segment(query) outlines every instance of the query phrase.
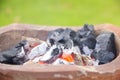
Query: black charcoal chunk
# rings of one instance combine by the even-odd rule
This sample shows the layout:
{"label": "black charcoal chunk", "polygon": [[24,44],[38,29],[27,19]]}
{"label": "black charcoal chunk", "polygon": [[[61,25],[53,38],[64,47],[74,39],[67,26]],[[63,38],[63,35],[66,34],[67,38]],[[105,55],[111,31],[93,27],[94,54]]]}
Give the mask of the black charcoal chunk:
{"label": "black charcoal chunk", "polygon": [[76,32],[68,28],[66,28],[60,35],[59,37],[58,35],[58,41],[62,40],[66,40],[70,39],[73,40],[76,35]]}
{"label": "black charcoal chunk", "polygon": [[95,37],[94,29],[93,25],[90,25],[86,24],[82,27],[84,28],[81,28],[81,29],[77,31],[77,35],[82,38],[82,37],[86,37],[90,36]]}
{"label": "black charcoal chunk", "polygon": [[[89,50],[93,50],[95,48],[96,40],[93,38],[84,38],[80,39],[80,40],[78,44],[80,50],[82,54],[85,54],[85,51],[83,51],[84,49],[84,47],[88,47]],[[87,52],[86,54],[88,54]]]}
{"label": "black charcoal chunk", "polygon": [[49,32],[48,34],[47,41],[52,45],[53,45],[57,42],[55,41],[58,41],[58,37],[60,36],[60,34],[65,30],[60,28]]}
{"label": "black charcoal chunk", "polygon": [[93,25],[85,24],[84,25],[82,29],[85,31],[94,31],[94,26]]}
{"label": "black charcoal chunk", "polygon": [[60,46],[60,44],[64,46],[64,48],[68,48],[66,49],[74,47],[73,46],[73,40],[76,35],[76,32],[68,28],[66,29],[65,29],[63,33],[62,32],[60,36],[59,37],[59,41],[58,39],[57,44],[59,44]]}
{"label": "black charcoal chunk", "polygon": [[104,51],[106,50],[102,50],[98,52],[93,52],[95,53],[91,55],[96,59],[94,60],[99,60],[99,65],[102,64],[104,64],[110,62],[114,59],[115,59],[115,54],[112,52]]}
{"label": "black charcoal chunk", "polygon": [[92,54],[96,60],[98,59],[99,60],[99,64],[104,64],[109,62],[113,60],[116,56],[116,52],[115,41],[114,34],[111,32],[105,32],[103,33],[102,33],[99,35],[98,36],[96,39],[97,42],[95,48],[94,52]]}
{"label": "black charcoal chunk", "polygon": [[25,55],[22,55],[22,57],[17,56],[19,55],[19,52],[20,54],[22,50],[26,43],[26,40],[24,40],[19,43],[14,47],[8,50],[1,52],[0,53],[0,63],[11,64],[20,64],[24,63],[24,62],[26,59]]}
{"label": "black charcoal chunk", "polygon": [[6,51],[0,52],[0,63],[11,64],[13,64],[13,60],[12,59],[16,56],[17,52],[16,53],[17,49],[15,48],[16,49],[13,48],[11,49]]}
{"label": "black charcoal chunk", "polygon": [[94,49],[95,48],[96,40],[93,38],[82,38],[80,41],[81,46],[84,46],[82,47],[86,46],[90,49]]}
{"label": "black charcoal chunk", "polygon": [[110,32],[104,32],[106,33],[101,33],[96,39],[97,43],[96,44],[95,50],[103,50],[115,53],[116,52],[115,43],[114,33]]}
{"label": "black charcoal chunk", "polygon": [[[73,40],[76,35],[76,32],[68,28],[66,28],[66,29],[59,33],[57,31],[57,34],[55,29],[55,31],[51,31],[52,34],[51,35],[47,35],[49,36],[47,40],[49,42],[50,42],[51,45],[54,45],[55,44],[64,46],[66,48],[71,48],[73,44]],[[54,34],[55,34],[55,35],[54,36]]]}
{"label": "black charcoal chunk", "polygon": [[83,28],[77,31],[76,36],[73,41],[74,41],[74,45],[77,46],[75,45],[79,46],[79,48],[81,52],[81,53],[85,54],[89,54],[84,52],[87,52],[82,50],[86,49],[83,47],[88,47],[89,50],[91,50],[95,48],[96,42],[96,37],[93,25],[91,25],[85,24]]}
{"label": "black charcoal chunk", "polygon": [[70,39],[68,39],[65,44],[61,44],[63,45],[65,49],[71,49],[73,46],[73,41]]}

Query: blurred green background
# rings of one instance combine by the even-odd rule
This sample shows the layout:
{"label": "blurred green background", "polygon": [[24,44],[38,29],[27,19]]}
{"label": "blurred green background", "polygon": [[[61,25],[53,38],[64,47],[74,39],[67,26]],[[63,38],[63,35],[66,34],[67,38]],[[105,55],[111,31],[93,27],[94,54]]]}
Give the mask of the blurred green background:
{"label": "blurred green background", "polygon": [[0,26],[2,26],[17,22],[18,23],[39,24],[37,25],[51,25],[68,26],[74,26],[83,25],[84,23],[95,24],[109,23],[114,24],[120,26],[120,21],[119,23],[120,17],[120,0],[0,0]]}

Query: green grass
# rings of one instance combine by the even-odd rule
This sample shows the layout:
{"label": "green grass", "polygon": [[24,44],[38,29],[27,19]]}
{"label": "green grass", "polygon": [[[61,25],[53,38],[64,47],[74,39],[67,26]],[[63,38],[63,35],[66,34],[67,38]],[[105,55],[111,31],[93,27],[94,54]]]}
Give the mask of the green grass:
{"label": "green grass", "polygon": [[118,0],[0,0],[0,26],[7,25],[16,22],[21,23],[25,23],[43,25],[52,25],[69,26],[75,26],[82,25],[85,23],[94,24],[109,23],[117,25],[120,25],[120,21],[119,23],[120,17],[120,1]]}

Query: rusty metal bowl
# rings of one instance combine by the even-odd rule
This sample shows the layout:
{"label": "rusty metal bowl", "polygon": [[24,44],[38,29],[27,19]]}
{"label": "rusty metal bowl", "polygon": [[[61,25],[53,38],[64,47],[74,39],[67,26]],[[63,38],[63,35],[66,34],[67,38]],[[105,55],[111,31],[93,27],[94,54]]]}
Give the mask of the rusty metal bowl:
{"label": "rusty metal bowl", "polygon": [[[110,31],[115,33],[115,41],[117,49],[117,57],[111,62],[103,65],[95,66],[86,66],[68,65],[41,65],[37,64],[33,65],[14,65],[0,64],[0,80],[73,80],[71,79],[76,80],[120,80],[120,54],[119,56],[120,50],[120,28],[110,24],[103,24],[99,25],[96,25],[95,28],[96,34],[98,34],[101,32],[106,31]],[[7,49],[11,47],[9,46],[13,46],[21,40],[21,36],[25,36],[29,37],[38,38],[42,40],[46,40],[47,35],[49,31],[60,27],[62,26],[42,26],[26,24],[13,24],[0,28],[0,51],[6,50]],[[70,27],[74,30],[76,30],[80,29],[80,26],[76,26],[78,27]],[[68,27],[67,25],[66,27]],[[64,26],[63,28],[65,28]]]}

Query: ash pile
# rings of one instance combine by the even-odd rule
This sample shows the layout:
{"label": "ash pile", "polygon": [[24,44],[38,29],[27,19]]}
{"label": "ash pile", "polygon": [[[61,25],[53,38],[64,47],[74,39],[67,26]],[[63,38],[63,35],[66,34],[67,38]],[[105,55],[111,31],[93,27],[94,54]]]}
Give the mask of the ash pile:
{"label": "ash pile", "polygon": [[108,63],[115,59],[116,55],[115,40],[115,38],[114,33],[110,32],[103,32],[98,35],[95,34],[94,26],[92,25],[85,24],[82,28],[77,31],[75,31],[69,28],[64,29],[60,28],[49,32],[48,36],[46,41],[42,41],[38,39],[27,38],[24,39],[13,47],[12,47],[8,50],[0,52],[0,63],[17,65],[21,65],[36,64],[49,64],[56,65],[60,64],[73,65],[91,66],[95,66]]}

